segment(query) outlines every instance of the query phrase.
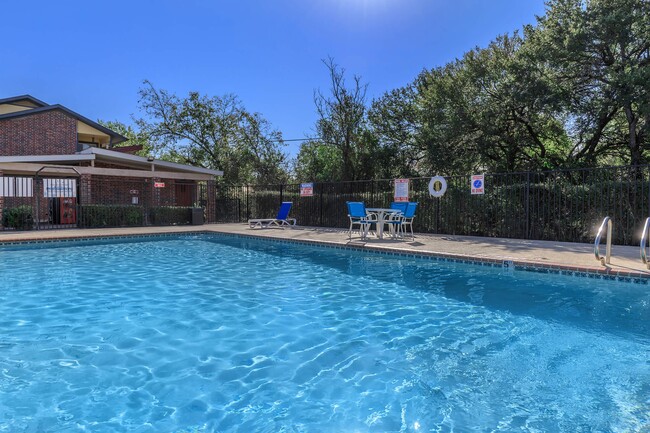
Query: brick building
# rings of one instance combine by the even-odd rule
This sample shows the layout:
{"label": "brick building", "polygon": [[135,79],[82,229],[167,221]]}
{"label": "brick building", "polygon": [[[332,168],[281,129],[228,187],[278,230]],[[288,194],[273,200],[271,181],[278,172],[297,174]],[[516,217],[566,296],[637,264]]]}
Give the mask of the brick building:
{"label": "brick building", "polygon": [[[49,105],[30,95],[0,99],[0,213],[0,222],[7,228],[7,215],[17,208],[31,213],[30,217],[37,228],[60,226],[102,226],[177,223],[170,215],[183,215],[184,210],[203,206],[206,222],[215,222],[215,178],[224,174],[220,171],[169,162],[134,155],[138,147],[114,147],[127,138],[60,105]],[[95,220],[89,221],[90,215],[95,215]],[[105,216],[112,211],[111,217]]]}

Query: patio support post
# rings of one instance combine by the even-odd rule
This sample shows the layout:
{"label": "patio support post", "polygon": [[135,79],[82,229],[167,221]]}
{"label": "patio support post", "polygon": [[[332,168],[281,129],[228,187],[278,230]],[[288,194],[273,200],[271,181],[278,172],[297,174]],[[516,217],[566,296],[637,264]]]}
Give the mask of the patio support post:
{"label": "patio support post", "polygon": [[216,180],[207,180],[207,196],[206,223],[216,223]]}
{"label": "patio support post", "polygon": [[[44,188],[43,181],[37,172],[34,178],[33,185],[33,194],[35,205],[35,217],[36,229],[40,231],[40,200],[41,196],[44,192]],[[43,186],[42,190],[41,190],[40,186]]]}
{"label": "patio support post", "polygon": [[[0,227],[2,227],[3,216],[4,202],[4,189],[2,194],[0,194]],[[0,182],[4,182],[3,181],[4,174],[1,170],[0,173]]]}

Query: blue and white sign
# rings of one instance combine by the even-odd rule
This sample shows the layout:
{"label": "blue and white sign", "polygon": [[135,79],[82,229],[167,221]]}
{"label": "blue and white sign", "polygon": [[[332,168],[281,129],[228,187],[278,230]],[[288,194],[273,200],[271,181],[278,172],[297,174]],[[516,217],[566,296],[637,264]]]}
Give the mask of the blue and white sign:
{"label": "blue and white sign", "polygon": [[472,195],[479,194],[484,194],[484,175],[472,175],[471,178],[471,193]]}

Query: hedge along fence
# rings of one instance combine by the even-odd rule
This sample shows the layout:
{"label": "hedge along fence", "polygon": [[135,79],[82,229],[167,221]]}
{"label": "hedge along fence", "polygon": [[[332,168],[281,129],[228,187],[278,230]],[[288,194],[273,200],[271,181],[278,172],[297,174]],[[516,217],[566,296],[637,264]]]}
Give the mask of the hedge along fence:
{"label": "hedge along fence", "polygon": [[144,207],[140,206],[112,205],[84,205],[79,206],[78,225],[81,228],[123,227],[126,226],[143,226],[145,221],[144,214],[145,216]]}
{"label": "hedge along fence", "polygon": [[[416,232],[579,242],[592,242],[598,227],[605,216],[610,216],[614,222],[613,241],[618,244],[638,245],[644,221],[650,214],[650,166],[604,168],[496,174],[485,174],[485,195],[470,195],[470,175],[445,177],[449,188],[441,198],[430,197],[428,190],[429,177],[410,179],[410,200],[420,203],[413,223]],[[367,181],[328,183],[314,183],[314,196],[300,197],[300,184],[276,185],[255,185],[219,188],[217,200],[217,222],[244,222],[250,218],[266,218],[276,216],[281,201],[293,201],[290,217],[295,217],[300,225],[323,227],[348,227],[346,201],[364,201],[367,207],[388,207],[393,200],[394,188],[392,179]]]}
{"label": "hedge along fence", "polygon": [[166,225],[187,225],[191,224],[192,218],[192,207],[168,206],[163,207],[152,207],[149,211],[149,220],[151,225],[159,226]]}
{"label": "hedge along fence", "polygon": [[191,224],[192,212],[192,207],[185,207],[167,206],[146,208],[142,206],[124,205],[83,205],[79,207],[79,227],[84,228],[119,227],[126,227],[143,226],[148,224],[160,226],[165,225],[186,225]]}
{"label": "hedge along fence", "polygon": [[19,205],[19,206],[3,209],[2,216],[2,227],[17,230],[31,230],[34,225],[34,220],[33,216],[34,214],[32,206],[28,205]]}

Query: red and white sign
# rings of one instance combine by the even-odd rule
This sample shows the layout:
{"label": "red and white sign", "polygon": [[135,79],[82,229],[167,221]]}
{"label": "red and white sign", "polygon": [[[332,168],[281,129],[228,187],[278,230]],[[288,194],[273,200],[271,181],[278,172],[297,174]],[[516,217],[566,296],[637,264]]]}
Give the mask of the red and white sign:
{"label": "red and white sign", "polygon": [[155,188],[163,188],[165,187],[165,183],[163,182],[155,182],[154,185]]}
{"label": "red and white sign", "polygon": [[395,187],[394,202],[408,202],[409,200],[408,196],[409,192],[409,179],[395,179],[394,184],[395,182]]}
{"label": "red and white sign", "polygon": [[313,183],[301,183],[300,186],[300,196],[303,197],[308,197],[313,196]]}
{"label": "red and white sign", "polygon": [[484,179],[484,175],[472,175],[471,178],[471,193],[472,195],[479,194],[484,194],[484,186],[485,188]]}

